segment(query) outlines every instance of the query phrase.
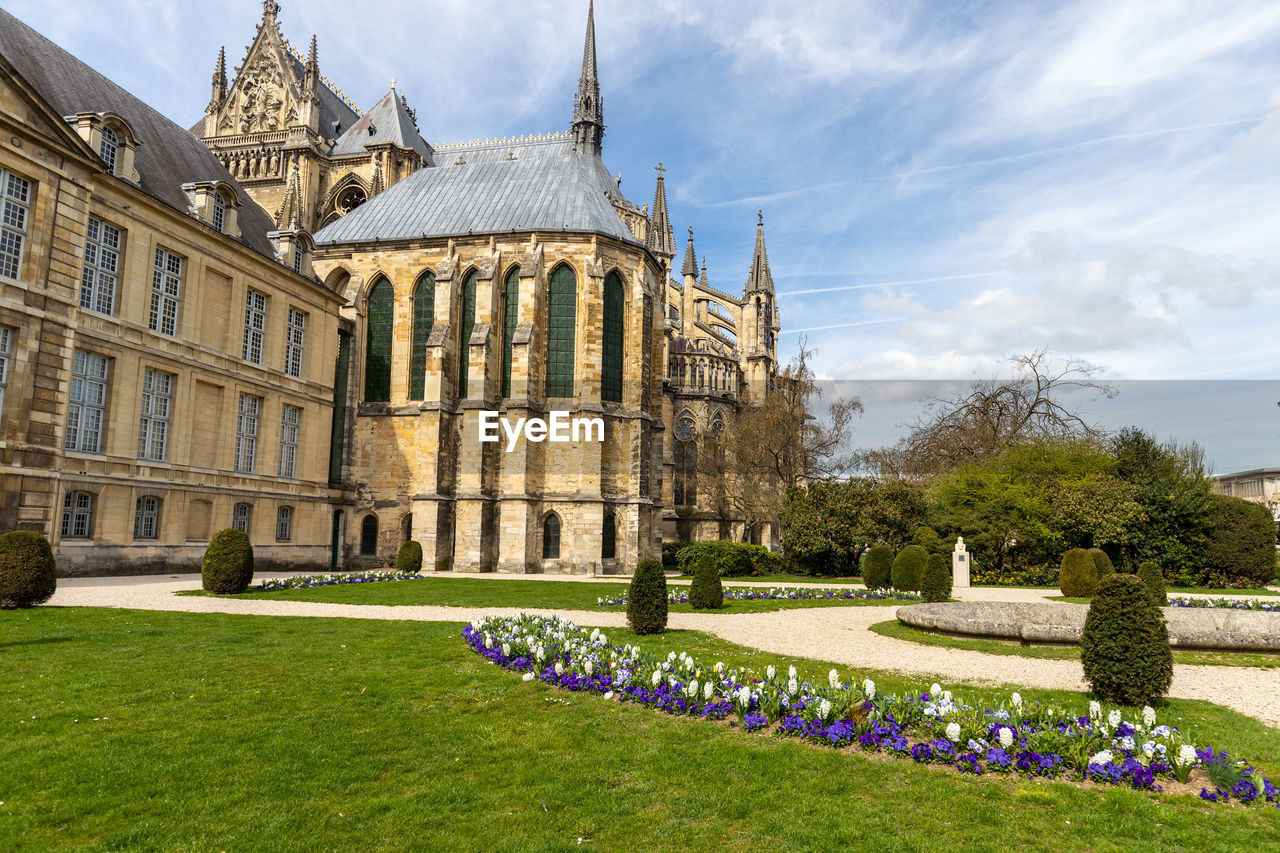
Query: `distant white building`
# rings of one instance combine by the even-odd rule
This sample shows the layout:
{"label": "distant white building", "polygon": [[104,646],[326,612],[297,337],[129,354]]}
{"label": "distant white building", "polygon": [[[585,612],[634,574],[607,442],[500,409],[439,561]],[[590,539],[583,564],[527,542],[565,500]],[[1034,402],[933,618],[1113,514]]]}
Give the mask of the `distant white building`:
{"label": "distant white building", "polygon": [[1245,499],[1267,507],[1276,519],[1280,523],[1280,468],[1260,468],[1214,477],[1216,492]]}

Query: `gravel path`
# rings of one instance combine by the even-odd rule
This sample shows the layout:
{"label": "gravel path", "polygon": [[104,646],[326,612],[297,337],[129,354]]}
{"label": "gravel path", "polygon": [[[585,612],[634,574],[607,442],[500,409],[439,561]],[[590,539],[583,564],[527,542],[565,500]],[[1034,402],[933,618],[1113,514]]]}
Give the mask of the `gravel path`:
{"label": "gravel path", "polygon": [[[668,620],[671,628],[703,631],[734,643],[771,653],[831,661],[851,666],[890,670],[921,676],[922,680],[978,682],[1032,688],[1086,690],[1079,662],[995,656],[978,652],[921,645],[878,635],[866,629],[871,625],[894,617],[895,607],[829,607],[729,615],[673,612]],[[174,595],[179,590],[199,589],[199,575],[124,578],[62,578],[50,605],[108,607],[190,612],[422,621],[468,621],[483,615],[511,615],[521,612],[560,616],[585,626],[624,627],[625,615],[618,611],[559,611],[524,608],[352,605],[315,602],[229,599]],[[1170,696],[1206,700],[1220,704],[1280,728],[1280,669],[1180,665],[1176,665]],[[957,589],[956,598],[963,600],[1039,601],[1056,592],[1052,590],[996,588]]]}

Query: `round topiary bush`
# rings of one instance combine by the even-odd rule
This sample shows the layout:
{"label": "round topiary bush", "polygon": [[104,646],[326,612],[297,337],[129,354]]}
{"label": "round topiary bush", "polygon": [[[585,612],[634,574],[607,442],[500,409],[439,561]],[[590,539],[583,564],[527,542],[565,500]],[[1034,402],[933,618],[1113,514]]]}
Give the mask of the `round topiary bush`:
{"label": "round topiary bush", "polygon": [[1090,552],[1084,549],[1076,548],[1070,550],[1064,555],[1059,572],[1059,586],[1063,596],[1074,597],[1091,597],[1097,592],[1099,584],[1096,564]]}
{"label": "round topiary bush", "polygon": [[1133,575],[1116,574],[1107,578],[1094,596],[1085,621],[1081,642],[1081,657],[1085,676],[1095,693],[1106,700],[1130,706],[1147,705],[1164,696],[1171,685],[1173,672],[1172,651],[1163,615],[1151,602],[1147,589],[1141,580]]}
{"label": "round topiary bush", "polygon": [[718,609],[724,604],[723,587],[718,566],[714,554],[704,553],[698,557],[694,567],[694,575],[689,594],[689,603],[695,609]]}
{"label": "round topiary bush", "polygon": [[49,543],[41,533],[33,531],[14,531],[0,536],[0,610],[35,606],[46,602],[56,590],[56,566]]}
{"label": "round topiary bush", "polygon": [[916,528],[913,536],[912,544],[918,545],[926,549],[929,554],[942,554],[946,548],[941,538],[937,532],[930,527],[924,526]]}
{"label": "round topiary bush", "polygon": [[928,559],[928,552],[922,547],[918,545],[909,545],[902,549],[892,563],[891,574],[891,581],[893,588],[902,591],[920,591],[925,566]]}
{"label": "round topiary bush", "polygon": [[1137,575],[1143,582],[1153,604],[1158,607],[1164,607],[1168,605],[1167,593],[1162,573],[1158,564],[1152,561],[1145,561],[1139,565]]}
{"label": "round topiary bush", "polygon": [[926,602],[944,602],[950,599],[952,590],[952,572],[948,559],[937,553],[929,555],[924,572],[921,585],[922,598]]}
{"label": "round topiary bush", "polygon": [[396,571],[404,573],[417,574],[421,571],[423,560],[423,552],[420,543],[412,540],[403,543],[397,554],[395,565]]}
{"label": "round topiary bush", "polygon": [[246,533],[233,529],[226,529],[215,533],[202,559],[202,585],[205,590],[218,594],[240,594],[248,588],[253,576],[253,551]]}
{"label": "round topiary bush", "polygon": [[662,563],[654,559],[646,559],[640,561],[630,583],[626,612],[629,625],[636,634],[655,634],[665,631],[668,615],[668,595],[666,578]]}
{"label": "round topiary bush", "polygon": [[1090,548],[1089,553],[1093,560],[1097,571],[1097,575],[1099,584],[1109,576],[1117,573],[1115,566],[1105,551],[1099,548]]}
{"label": "round topiary bush", "polygon": [[877,545],[872,547],[868,553],[863,559],[863,578],[864,584],[869,590],[886,589],[892,585],[892,568],[895,554],[892,548],[884,545]]}

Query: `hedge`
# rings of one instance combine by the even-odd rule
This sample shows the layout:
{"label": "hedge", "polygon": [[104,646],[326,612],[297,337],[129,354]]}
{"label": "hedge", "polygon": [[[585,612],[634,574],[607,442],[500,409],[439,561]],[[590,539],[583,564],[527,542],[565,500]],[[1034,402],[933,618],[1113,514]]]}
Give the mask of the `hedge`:
{"label": "hedge", "polygon": [[13,531],[0,536],[0,609],[36,606],[50,600],[56,589],[56,564],[48,541],[41,533],[33,531]]}
{"label": "hedge", "polygon": [[909,545],[902,549],[894,560],[891,569],[891,579],[893,588],[902,591],[919,591],[929,554],[923,547],[916,545]]}
{"label": "hedge", "polygon": [[1081,639],[1081,658],[1085,676],[1094,691],[1104,700],[1132,706],[1153,704],[1166,694],[1172,682],[1173,666],[1171,645],[1162,612],[1151,603],[1146,585],[1135,575],[1113,574],[1104,581],[1090,604]]}
{"label": "hedge", "polygon": [[397,554],[395,565],[397,571],[412,574],[420,573],[423,561],[423,551],[421,546],[418,542],[411,540],[402,544]]}
{"label": "hedge", "polygon": [[781,559],[762,546],[723,540],[711,540],[685,544],[677,553],[677,563],[683,574],[693,574],[704,555],[714,563],[721,577],[734,577],[769,574],[781,570]]}
{"label": "hedge", "polygon": [[245,591],[252,579],[254,562],[253,553],[248,537],[244,532],[234,529],[224,529],[214,535],[204,555],[202,562],[202,585],[205,590],[218,594],[238,594]]}
{"label": "hedge", "polygon": [[1059,576],[1059,587],[1063,595],[1069,597],[1092,597],[1100,587],[1096,563],[1089,551],[1081,548],[1075,548],[1068,551],[1062,559]]}
{"label": "hedge", "polygon": [[1137,576],[1142,580],[1152,602],[1156,607],[1165,607],[1168,603],[1166,587],[1160,567],[1154,561],[1145,561],[1138,566]]}
{"label": "hedge", "polygon": [[935,553],[929,555],[924,572],[921,587],[922,599],[926,602],[944,602],[950,599],[952,590],[952,572],[950,562],[942,555]]}
{"label": "hedge", "polygon": [[1209,541],[1204,554],[1208,572],[1207,585],[1213,587],[1263,587],[1275,576],[1276,546],[1276,525],[1266,508],[1243,499],[1213,493],[1209,497]]}
{"label": "hedge", "polygon": [[863,559],[863,582],[867,588],[873,590],[890,588],[892,584],[892,568],[895,555],[893,549],[885,545],[877,545],[872,547]]}

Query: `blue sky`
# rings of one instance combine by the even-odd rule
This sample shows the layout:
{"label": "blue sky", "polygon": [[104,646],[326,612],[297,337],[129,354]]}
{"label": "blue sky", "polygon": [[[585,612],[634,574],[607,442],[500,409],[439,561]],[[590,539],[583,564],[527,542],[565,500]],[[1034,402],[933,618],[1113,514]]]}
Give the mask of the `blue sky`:
{"label": "blue sky", "polygon": [[[606,121],[605,159],[633,201],[651,202],[657,161],[664,161],[677,240],[691,224],[714,286],[732,292],[741,288],[750,262],[756,209],[763,208],[787,349],[805,328],[822,376],[843,379],[963,379],[1001,371],[1008,356],[1041,348],[1099,365],[1109,379],[1277,379],[1280,285],[1280,4],[1269,2],[854,3],[850,2],[598,2],[595,14]],[[580,66],[585,2],[281,0],[282,31],[302,47],[317,33],[322,70],[362,106],[374,103],[396,77],[431,143],[565,129]],[[262,12],[258,0],[170,4],[117,0],[109,15],[86,0],[8,0],[6,8],[186,126],[202,115],[218,46],[238,65]],[[1187,400],[1149,416],[1184,423],[1184,439],[1207,431],[1224,410]],[[1236,385],[1270,396],[1268,418],[1252,420],[1253,438],[1280,433],[1280,413],[1269,385]],[[1280,455],[1249,462],[1224,439],[1218,459],[1240,457],[1240,467],[1280,463]],[[1262,410],[1259,400],[1244,395],[1238,410]]]}

